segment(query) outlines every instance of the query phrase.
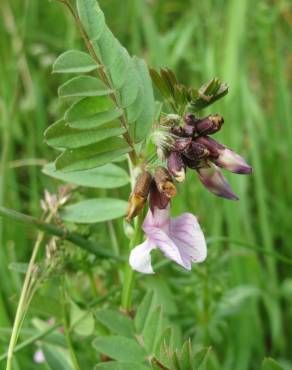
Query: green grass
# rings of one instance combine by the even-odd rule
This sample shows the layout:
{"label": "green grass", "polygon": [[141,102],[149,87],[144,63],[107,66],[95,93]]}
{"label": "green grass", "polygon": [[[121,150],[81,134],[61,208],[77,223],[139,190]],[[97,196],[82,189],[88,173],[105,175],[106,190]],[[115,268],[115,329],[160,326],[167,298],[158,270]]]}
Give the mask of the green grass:
{"label": "green grass", "polygon": [[[292,258],[291,214],[292,200],[291,150],[292,146],[291,103],[289,55],[291,40],[291,4],[287,1],[208,0],[202,1],[159,0],[147,2],[143,0],[100,1],[113,31],[130,52],[146,58],[149,65],[174,68],[181,80],[191,85],[197,86],[217,75],[230,85],[230,94],[212,108],[225,117],[224,130],[218,136],[224,143],[245,156],[254,169],[252,176],[229,176],[231,183],[241,201],[235,203],[215,198],[203,189],[193,174],[189,173],[186,184],[180,187],[174,208],[175,213],[188,210],[198,215],[207,237],[225,237],[224,241],[209,243],[210,257],[205,265],[186,274],[171,267],[163,269],[159,277],[160,284],[155,284],[152,277],[139,280],[139,286],[143,288],[153,285],[165,293],[164,301],[182,334],[191,336],[195,346],[212,345],[212,369],[233,370],[256,370],[265,355],[283,361],[286,370],[292,369],[292,355],[291,266],[271,256],[275,252]],[[50,74],[53,59],[64,50],[83,46],[73,22],[62,6],[56,2],[29,0],[2,0],[0,4],[1,19],[0,32],[0,204],[37,217],[40,213],[39,202],[44,188],[55,189],[56,183],[41,174],[40,160],[50,161],[55,154],[43,143],[43,132],[59,115],[61,108],[57,100],[57,88],[62,78]],[[35,237],[34,229],[0,218],[0,328],[11,328],[16,308],[16,296],[20,292],[22,276],[7,267],[12,261],[28,261]],[[31,364],[34,347],[30,346],[18,355],[15,369],[42,368]],[[75,276],[71,281],[73,298],[83,299],[79,284]],[[125,249],[121,223],[114,223],[121,250]],[[7,348],[8,335],[0,334],[0,355]],[[114,194],[126,199],[128,190],[123,188]],[[99,270],[94,272],[97,279],[103,279],[106,273]],[[104,196],[104,191],[90,190],[88,194]],[[257,246],[256,251],[244,247],[245,243]],[[25,323],[25,327],[29,326],[31,317],[37,314],[34,310]],[[106,230],[101,229],[101,235],[106,235]],[[181,302],[180,294],[186,298]],[[137,289],[135,298],[140,297]]]}

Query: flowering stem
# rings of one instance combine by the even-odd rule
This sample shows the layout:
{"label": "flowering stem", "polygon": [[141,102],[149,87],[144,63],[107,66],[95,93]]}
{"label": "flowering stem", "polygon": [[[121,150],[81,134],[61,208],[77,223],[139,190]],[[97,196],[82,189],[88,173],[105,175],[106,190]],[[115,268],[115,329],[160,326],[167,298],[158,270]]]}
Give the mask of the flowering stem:
{"label": "flowering stem", "polygon": [[19,332],[25,313],[27,305],[27,297],[29,292],[29,288],[34,269],[35,261],[41,244],[43,240],[44,234],[43,232],[39,232],[33,250],[28,267],[23,285],[18,305],[14,322],[11,336],[8,349],[7,356],[7,361],[6,370],[12,370],[12,363],[14,350],[18,337]]}
{"label": "flowering stem", "polygon": [[[134,284],[134,273],[127,260],[124,272],[124,281],[122,293],[122,299],[121,304],[122,308],[128,311],[131,309],[131,304],[132,292]],[[141,242],[142,238],[141,225],[142,225],[143,217],[143,212],[141,212],[135,221],[135,226],[133,238],[131,240],[129,246],[129,252],[138,244]]]}

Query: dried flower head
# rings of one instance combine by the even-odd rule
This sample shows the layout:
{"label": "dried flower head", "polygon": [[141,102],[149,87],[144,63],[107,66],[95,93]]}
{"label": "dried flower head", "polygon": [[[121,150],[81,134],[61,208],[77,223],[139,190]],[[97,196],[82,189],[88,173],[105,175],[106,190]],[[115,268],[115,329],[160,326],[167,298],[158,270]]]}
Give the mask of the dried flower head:
{"label": "dried flower head", "polygon": [[171,176],[167,169],[163,167],[158,167],[155,172],[154,176],[154,180],[159,191],[160,192],[169,198],[173,198],[176,194],[176,188],[174,184]]}
{"label": "dried flower head", "polygon": [[152,176],[149,172],[145,171],[143,171],[138,177],[132,193],[131,194],[129,198],[127,213],[126,219],[129,223],[135,216],[137,216],[139,213],[143,208],[147,200],[150,189],[150,187],[152,180]]}

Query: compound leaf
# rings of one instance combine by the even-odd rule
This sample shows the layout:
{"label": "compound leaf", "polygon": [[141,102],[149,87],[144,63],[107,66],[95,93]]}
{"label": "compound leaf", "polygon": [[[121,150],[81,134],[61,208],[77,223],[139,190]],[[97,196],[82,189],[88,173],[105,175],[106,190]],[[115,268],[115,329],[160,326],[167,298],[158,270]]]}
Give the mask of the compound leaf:
{"label": "compound leaf", "polygon": [[93,199],[87,199],[78,203],[66,207],[60,212],[60,216],[63,220],[76,223],[84,224],[84,223],[88,224],[102,222],[112,220],[124,216],[126,211],[127,206],[127,202],[123,200],[110,198],[95,198]]}
{"label": "compound leaf", "polygon": [[121,135],[126,131],[118,124],[113,123],[110,125],[106,125],[102,126],[97,129],[93,129],[83,130],[73,128],[67,125],[65,121],[61,119],[47,129],[45,133],[45,137],[47,144],[59,148],[65,148],[74,149],[90,145],[90,144],[97,143],[108,138]]}
{"label": "compound leaf", "polygon": [[90,55],[84,52],[76,50],[69,50],[60,55],[56,60],[53,65],[53,73],[83,73],[90,72],[99,68],[99,65],[92,59]]}
{"label": "compound leaf", "polygon": [[93,345],[95,349],[99,352],[108,356],[113,359],[120,361],[141,362],[145,359],[146,355],[142,347],[134,340],[126,337],[120,336],[111,336],[107,337],[103,336],[104,337],[98,337],[94,340]]}
{"label": "compound leaf", "polygon": [[78,76],[69,80],[59,87],[58,91],[59,97],[64,98],[84,97],[110,95],[113,91],[109,89],[106,89],[99,79],[91,76]]}
{"label": "compound leaf", "polygon": [[88,146],[80,148],[74,149],[66,149],[57,159],[55,164],[57,170],[69,171],[82,170],[88,169],[104,165],[108,163],[122,155],[127,153],[132,150],[124,140],[120,138],[114,137],[102,141],[97,144],[92,144]]}
{"label": "compound leaf", "polygon": [[116,188],[124,186],[129,183],[129,177],[126,171],[118,166],[114,164],[110,163],[103,166],[87,170],[70,172],[64,172],[56,170],[54,163],[48,163],[43,167],[42,172],[47,175],[53,178],[69,183],[87,187],[98,188]]}

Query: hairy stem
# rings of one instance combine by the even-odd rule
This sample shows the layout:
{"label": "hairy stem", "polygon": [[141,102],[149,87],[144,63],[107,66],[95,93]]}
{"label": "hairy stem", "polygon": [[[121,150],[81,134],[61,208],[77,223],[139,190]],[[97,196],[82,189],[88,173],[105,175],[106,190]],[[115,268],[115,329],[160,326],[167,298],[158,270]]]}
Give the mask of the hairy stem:
{"label": "hairy stem", "polygon": [[15,221],[31,225],[49,234],[54,235],[70,242],[76,245],[90,253],[102,258],[111,258],[115,260],[121,261],[125,260],[122,257],[118,256],[105,248],[103,248],[99,245],[85,238],[78,233],[74,232],[70,232],[65,229],[49,223],[41,221],[33,217],[16,211],[5,207],[0,206],[0,216],[6,217]]}

